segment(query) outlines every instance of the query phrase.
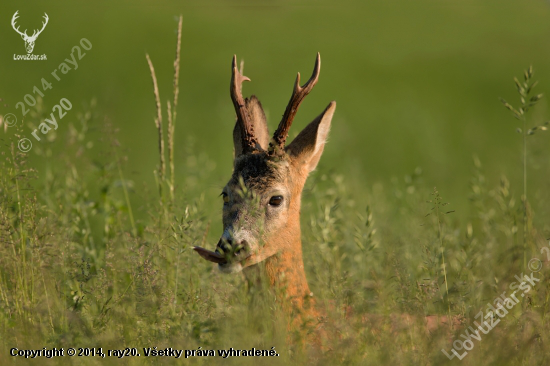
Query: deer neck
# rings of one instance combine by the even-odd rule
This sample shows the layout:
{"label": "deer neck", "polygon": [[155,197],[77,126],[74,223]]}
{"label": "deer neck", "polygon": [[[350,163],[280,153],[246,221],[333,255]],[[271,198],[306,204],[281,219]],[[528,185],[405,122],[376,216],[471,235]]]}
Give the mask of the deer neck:
{"label": "deer neck", "polygon": [[300,220],[300,208],[301,192],[297,192],[297,198],[290,210],[288,224],[284,231],[280,233],[269,241],[266,246],[279,249],[276,253],[257,265],[260,267],[255,270],[257,274],[262,273],[265,275],[267,282],[274,291],[277,298],[283,304],[290,304],[294,307],[300,309],[304,309],[304,301],[311,305],[311,292],[308,285],[303,260],[301,235]]}
{"label": "deer neck", "polygon": [[295,306],[302,308],[304,299],[310,297],[311,292],[308,285],[303,262],[302,245],[300,237],[300,229],[298,222],[297,235],[293,241],[289,243],[278,253],[265,261],[265,272],[271,286],[275,289],[277,296],[283,300],[288,300]]}

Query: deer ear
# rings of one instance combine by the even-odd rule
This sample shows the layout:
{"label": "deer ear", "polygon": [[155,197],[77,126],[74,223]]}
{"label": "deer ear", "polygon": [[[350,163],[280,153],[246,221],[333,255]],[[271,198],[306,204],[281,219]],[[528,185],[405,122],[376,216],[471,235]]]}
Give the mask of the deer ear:
{"label": "deer ear", "polygon": [[297,137],[285,148],[286,152],[296,161],[305,166],[308,172],[310,172],[316,168],[322,154],[328,135],[332,119],[336,106],[336,102],[332,101],[322,113],[299,133]]}
{"label": "deer ear", "polygon": [[[262,150],[267,150],[269,141],[269,136],[266,117],[260,102],[253,94],[250,98],[245,99],[246,109],[249,113],[249,117],[252,123],[254,133]],[[243,154],[242,144],[241,131],[238,121],[237,120],[233,132],[234,148],[235,158]]]}

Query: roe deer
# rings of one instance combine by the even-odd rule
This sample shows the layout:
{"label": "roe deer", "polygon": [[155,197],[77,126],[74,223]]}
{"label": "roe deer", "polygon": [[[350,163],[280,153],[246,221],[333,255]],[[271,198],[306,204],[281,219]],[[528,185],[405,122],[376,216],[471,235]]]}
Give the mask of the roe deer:
{"label": "roe deer", "polygon": [[[235,152],[233,175],[223,190],[223,233],[214,251],[194,246],[195,251],[205,259],[218,264],[219,269],[224,273],[244,272],[248,279],[257,279],[257,270],[262,269],[279,299],[290,300],[290,307],[286,301],[282,301],[285,311],[295,313],[293,321],[289,326],[299,326],[316,319],[320,314],[316,309],[307,281],[303,263],[300,224],[301,193],[309,173],[316,168],[322,154],[336,105],[332,100],[324,111],[300,132],[289,145],[285,146],[289,129],[301,102],[318,81],[320,69],[320,54],[317,55],[312,77],[301,87],[298,73],[293,92],[281,121],[271,140],[268,133],[266,118],[259,100],[254,95],[244,100],[241,91],[241,82],[250,80],[237,70],[237,59],[233,58],[230,92],[237,116],[233,136]],[[416,321],[423,323],[426,331],[431,332],[443,326],[461,326],[461,318],[435,315],[420,317],[403,314],[392,314],[388,317],[374,314],[362,314],[361,318],[364,325],[374,330],[389,322],[391,331],[396,332],[403,328],[408,328]],[[319,329],[318,335],[312,334],[314,343],[319,344],[321,334],[326,334],[324,329]],[[348,308],[345,312],[347,317],[352,310]]]}
{"label": "roe deer", "polygon": [[[233,58],[230,94],[238,117],[233,131],[234,149],[234,169],[231,178],[223,190],[223,233],[214,252],[200,247],[193,247],[204,259],[218,264],[220,270],[225,273],[244,272],[248,277],[262,266],[272,288],[279,288],[278,294],[284,293],[290,301],[291,308],[311,317],[319,315],[314,308],[313,300],[304,301],[312,296],[307,282],[303,262],[300,223],[301,196],[308,174],[316,168],[322,154],[336,105],[332,100],[324,111],[300,132],[290,144],[285,146],[289,130],[300,104],[318,81],[320,70],[320,56],[318,53],[312,76],[304,85],[300,87],[300,73],[296,79],[293,92],[280,123],[270,141],[266,118],[259,100],[254,96],[244,99],[241,92],[242,82],[250,80],[237,70],[237,59]],[[302,321],[298,316],[295,321]]]}

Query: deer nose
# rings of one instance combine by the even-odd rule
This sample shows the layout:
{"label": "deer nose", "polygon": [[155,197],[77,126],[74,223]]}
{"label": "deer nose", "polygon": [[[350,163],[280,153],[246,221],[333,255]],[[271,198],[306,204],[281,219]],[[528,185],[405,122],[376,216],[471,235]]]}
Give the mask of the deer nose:
{"label": "deer nose", "polygon": [[239,256],[247,251],[248,251],[248,244],[246,240],[243,240],[234,247],[235,252],[235,256]]}
{"label": "deer nose", "polygon": [[222,249],[220,250],[224,253],[228,253],[231,252],[232,246],[232,242],[234,242],[230,239],[227,240],[221,239],[217,245],[217,248]]}
{"label": "deer nose", "polygon": [[233,239],[223,239],[218,242],[216,251],[222,254],[236,257],[240,257],[244,255],[248,251],[249,247],[247,241],[245,240],[238,241],[238,242]]}

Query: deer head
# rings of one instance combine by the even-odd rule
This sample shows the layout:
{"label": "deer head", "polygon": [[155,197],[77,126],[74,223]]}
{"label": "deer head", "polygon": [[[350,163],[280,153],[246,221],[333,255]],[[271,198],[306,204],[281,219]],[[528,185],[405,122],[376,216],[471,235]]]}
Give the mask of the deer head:
{"label": "deer head", "polygon": [[[280,123],[270,141],[266,118],[259,100],[254,95],[244,100],[241,90],[242,82],[250,80],[237,70],[237,59],[233,57],[230,91],[237,117],[233,135],[235,153],[233,175],[223,190],[223,233],[214,252],[197,246],[193,249],[205,259],[218,264],[220,270],[225,273],[237,272],[264,261],[270,274],[275,277],[275,272],[286,271],[286,277],[297,276],[305,283],[299,286],[304,291],[308,291],[303,266],[300,233],[300,213],[301,195],[307,176],[317,165],[323,151],[336,105],[334,101],[297,136],[290,144],[286,145],[289,130],[300,104],[318,81],[320,69],[320,57],[318,53],[312,76],[304,85],[300,87],[300,74],[298,74],[290,100]],[[277,257],[278,261],[271,261]]]}
{"label": "deer head", "polygon": [[25,46],[27,53],[31,54],[34,48],[35,42],[40,33],[43,31],[47,24],[49,19],[46,13],[43,17],[45,21],[42,24],[42,28],[39,30],[34,30],[33,34],[30,36],[27,35],[27,29],[23,32],[19,31],[19,26],[16,27],[16,20],[19,16],[18,15],[18,10],[12,17],[11,23],[12,27],[17,33],[21,35],[25,43]]}

